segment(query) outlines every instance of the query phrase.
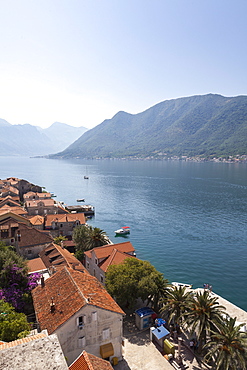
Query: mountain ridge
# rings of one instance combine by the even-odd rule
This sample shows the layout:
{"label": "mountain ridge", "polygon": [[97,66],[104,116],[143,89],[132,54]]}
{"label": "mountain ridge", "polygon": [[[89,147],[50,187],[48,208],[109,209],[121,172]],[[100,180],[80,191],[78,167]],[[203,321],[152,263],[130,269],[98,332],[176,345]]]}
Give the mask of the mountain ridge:
{"label": "mountain ridge", "polygon": [[205,156],[247,154],[247,96],[225,97],[218,94],[206,94],[163,101],[137,114],[130,114],[121,110],[110,119],[105,120],[99,125],[88,131],[79,138],[64,151],[52,156],[62,158],[109,158],[136,157],[182,155],[201,155]]}
{"label": "mountain ridge", "polygon": [[17,125],[13,125],[5,120],[0,118],[0,155],[3,156],[7,155],[10,156],[33,156],[46,155],[63,150],[71,144],[87,130],[85,127],[74,127],[67,124],[56,122],[46,129],[29,124]]}

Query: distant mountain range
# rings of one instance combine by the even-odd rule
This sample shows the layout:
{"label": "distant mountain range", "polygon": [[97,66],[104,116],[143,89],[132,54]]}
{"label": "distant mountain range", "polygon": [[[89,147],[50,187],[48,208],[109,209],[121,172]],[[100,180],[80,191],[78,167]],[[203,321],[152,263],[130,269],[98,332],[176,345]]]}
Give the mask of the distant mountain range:
{"label": "distant mountain range", "polygon": [[173,156],[171,155],[203,156],[240,155],[247,154],[247,96],[227,97],[214,94],[207,94],[164,101],[138,114],[133,115],[122,111],[118,112],[113,118],[104,121],[93,129],[87,131],[64,151],[51,157],[70,158],[76,157],[83,158],[96,158],[145,157],[149,156],[156,157]]}
{"label": "distant mountain range", "polygon": [[46,155],[60,151],[66,148],[85,132],[88,130],[84,127],[74,127],[63,123],[55,122],[48,128],[44,129],[29,124],[19,125],[12,125],[3,119],[0,119],[0,155],[4,156],[8,155],[13,156],[33,156]]}

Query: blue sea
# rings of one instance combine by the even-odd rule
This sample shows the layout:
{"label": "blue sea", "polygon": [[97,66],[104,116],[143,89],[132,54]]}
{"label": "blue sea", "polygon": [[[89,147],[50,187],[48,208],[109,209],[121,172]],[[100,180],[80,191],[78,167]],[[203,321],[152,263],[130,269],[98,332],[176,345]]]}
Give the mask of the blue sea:
{"label": "blue sea", "polygon": [[[247,163],[232,164],[208,162],[100,160],[51,160],[40,158],[0,157],[0,179],[15,176],[45,187],[47,191],[53,192],[59,200],[69,205],[75,205],[78,198],[85,198],[85,204],[92,204],[96,210],[95,217],[88,223],[103,229],[114,243],[130,240],[136,250],[137,257],[149,261],[169,280],[193,284],[193,287],[202,287],[205,282],[213,286],[213,291],[247,311],[247,298],[246,294],[247,276]],[[116,237],[114,231],[122,226],[130,226],[131,232],[128,238]],[[84,179],[84,175],[89,176],[88,180]]]}

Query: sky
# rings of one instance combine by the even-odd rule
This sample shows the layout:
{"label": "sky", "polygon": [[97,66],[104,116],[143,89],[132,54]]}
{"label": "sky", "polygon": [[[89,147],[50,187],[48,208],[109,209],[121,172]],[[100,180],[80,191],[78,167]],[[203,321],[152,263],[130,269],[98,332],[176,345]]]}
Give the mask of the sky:
{"label": "sky", "polygon": [[57,121],[76,126],[91,128],[112,117],[120,110],[133,114],[141,112],[162,101],[188,96],[215,93],[227,96],[247,95],[247,0],[241,0],[66,0],[0,0],[0,117],[12,124],[23,124],[27,123],[45,128]]}

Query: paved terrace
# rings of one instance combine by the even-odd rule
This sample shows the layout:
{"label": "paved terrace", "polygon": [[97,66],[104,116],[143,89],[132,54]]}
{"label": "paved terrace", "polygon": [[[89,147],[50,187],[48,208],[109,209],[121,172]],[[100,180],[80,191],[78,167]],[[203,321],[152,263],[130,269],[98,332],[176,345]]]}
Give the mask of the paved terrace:
{"label": "paved terrace", "polygon": [[[114,370],[158,370],[162,369],[167,370],[174,370],[175,367],[170,364],[156,346],[150,340],[150,333],[149,329],[141,331],[135,326],[135,314],[128,314],[124,320],[124,340],[123,355],[124,359],[118,365],[114,366]],[[181,337],[182,341],[181,350],[181,355],[184,366],[178,367],[176,369],[199,370],[207,370],[211,368],[205,364],[201,363],[199,358],[190,349],[188,340],[182,333]],[[218,298],[219,304],[224,306],[228,314],[232,317],[236,317],[238,322],[242,322],[247,323],[247,312],[221,297],[213,292],[212,291],[211,295]],[[178,340],[170,337],[170,341],[174,343],[175,347],[175,359],[178,355]],[[203,289],[199,288],[194,290],[203,292]]]}

